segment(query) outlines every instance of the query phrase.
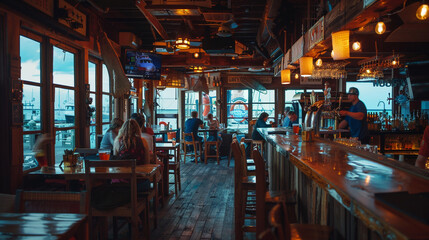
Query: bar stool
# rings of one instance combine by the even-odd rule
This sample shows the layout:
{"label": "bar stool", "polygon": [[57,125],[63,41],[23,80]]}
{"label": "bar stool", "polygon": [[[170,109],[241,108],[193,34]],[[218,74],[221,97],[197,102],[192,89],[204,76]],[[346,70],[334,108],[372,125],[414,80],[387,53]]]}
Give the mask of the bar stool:
{"label": "bar stool", "polygon": [[[191,133],[187,133],[183,132],[184,150],[184,163],[186,163],[186,157],[189,156],[194,156],[195,158],[195,163],[197,163],[199,158],[201,159],[202,148],[201,144],[202,145],[200,141],[196,141],[194,137],[192,131]],[[188,146],[191,145],[193,146],[194,153],[188,153],[187,150],[187,146]],[[187,140],[186,139],[187,136],[190,136],[192,140],[191,141]],[[197,151],[197,144],[198,146],[198,154]]]}
{"label": "bar stool", "polygon": [[[251,145],[251,149],[254,149],[255,145],[257,147],[260,152],[262,156],[264,156],[263,152],[263,148],[264,142],[263,140],[252,140]],[[251,158],[253,158],[253,151],[251,154]]]}
{"label": "bar stool", "polygon": [[[213,157],[217,159],[218,166],[220,164],[219,153],[219,141],[217,140],[215,141],[209,141],[205,142],[205,147],[204,151],[205,159],[205,164],[207,164],[207,160],[209,157]],[[210,155],[211,146],[215,146],[215,153],[214,155]]]}

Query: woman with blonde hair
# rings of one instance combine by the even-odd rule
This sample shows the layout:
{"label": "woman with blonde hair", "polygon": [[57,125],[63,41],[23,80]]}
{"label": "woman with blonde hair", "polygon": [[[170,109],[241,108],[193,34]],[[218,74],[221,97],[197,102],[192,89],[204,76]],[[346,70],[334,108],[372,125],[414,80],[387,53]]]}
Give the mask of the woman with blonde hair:
{"label": "woman with blonde hair", "polygon": [[141,137],[141,131],[139,126],[137,122],[133,119],[129,119],[124,123],[119,131],[117,138],[115,140],[114,145],[113,152],[115,156],[120,159],[136,159],[136,163],[139,165],[144,164],[148,164],[150,160],[145,157],[145,152],[143,143]]}

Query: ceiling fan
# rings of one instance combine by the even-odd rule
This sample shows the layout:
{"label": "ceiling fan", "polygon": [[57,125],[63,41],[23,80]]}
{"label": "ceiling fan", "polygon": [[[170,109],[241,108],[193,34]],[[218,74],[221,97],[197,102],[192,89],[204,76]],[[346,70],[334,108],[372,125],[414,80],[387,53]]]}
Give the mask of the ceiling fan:
{"label": "ceiling fan", "polygon": [[222,37],[231,37],[233,29],[237,28],[238,26],[238,24],[232,19],[229,20],[225,22],[221,23],[216,34],[217,36]]}

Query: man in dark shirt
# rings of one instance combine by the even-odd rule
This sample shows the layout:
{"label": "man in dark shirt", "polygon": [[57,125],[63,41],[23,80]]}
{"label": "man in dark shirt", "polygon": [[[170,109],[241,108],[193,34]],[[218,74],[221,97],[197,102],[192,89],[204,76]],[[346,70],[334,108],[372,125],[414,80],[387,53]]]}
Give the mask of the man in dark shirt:
{"label": "man in dark shirt", "polygon": [[369,136],[367,120],[367,110],[365,104],[359,100],[359,92],[357,88],[351,87],[348,93],[348,98],[352,103],[352,105],[348,112],[344,110],[340,111],[340,116],[345,116],[345,119],[340,123],[339,128],[346,128],[348,125],[350,128],[350,137],[357,137],[359,141],[364,144],[369,144]]}
{"label": "man in dark shirt", "polygon": [[289,111],[284,119],[282,126],[284,127],[288,127],[292,128],[293,123],[294,124],[298,124],[298,116],[294,113],[296,112],[290,111]]}
{"label": "man in dark shirt", "polygon": [[[198,112],[194,111],[190,113],[192,114],[190,115],[193,117],[185,121],[185,133],[191,133],[192,131],[195,141],[199,141],[202,142],[202,137],[198,136],[198,131],[199,127],[203,127],[203,122],[202,120],[198,118]],[[186,140],[188,141],[192,141],[191,137],[187,135]]]}

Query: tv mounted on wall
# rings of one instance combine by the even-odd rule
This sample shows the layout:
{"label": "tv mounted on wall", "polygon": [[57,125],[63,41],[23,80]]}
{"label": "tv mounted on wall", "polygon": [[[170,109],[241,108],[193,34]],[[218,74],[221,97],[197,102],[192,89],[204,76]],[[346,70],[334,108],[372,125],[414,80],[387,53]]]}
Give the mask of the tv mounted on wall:
{"label": "tv mounted on wall", "polygon": [[129,77],[139,78],[153,80],[161,80],[161,56],[157,54],[149,53],[133,50],[127,50],[126,52],[125,67],[124,67],[126,75]]}

